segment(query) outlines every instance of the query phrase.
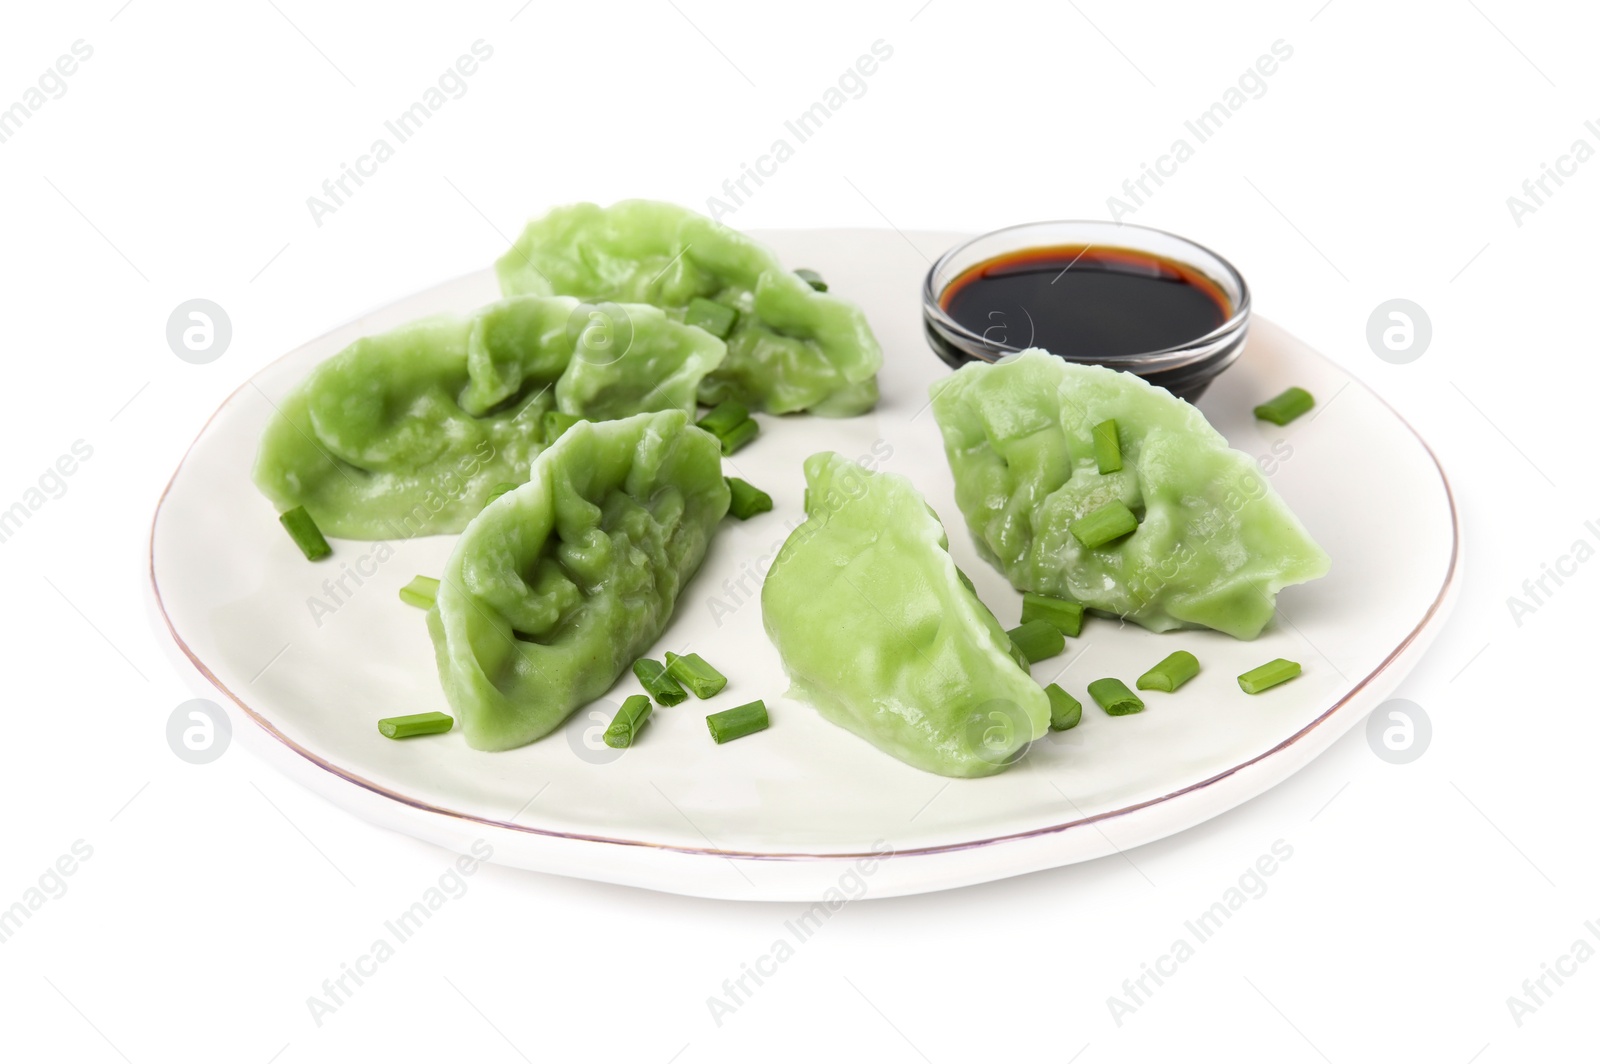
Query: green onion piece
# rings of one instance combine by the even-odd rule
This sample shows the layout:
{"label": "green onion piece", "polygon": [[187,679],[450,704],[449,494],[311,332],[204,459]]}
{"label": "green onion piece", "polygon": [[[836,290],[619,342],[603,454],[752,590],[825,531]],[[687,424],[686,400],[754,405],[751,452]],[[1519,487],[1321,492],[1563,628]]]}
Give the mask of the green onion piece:
{"label": "green onion piece", "polygon": [[584,419],[556,410],[551,410],[544,413],[543,420],[544,442],[548,444],[554,443],[558,438],[574,425]]}
{"label": "green onion piece", "polygon": [[1085,607],[1080,603],[1029,592],[1024,592],[1021,621],[1025,624],[1031,621],[1040,620],[1048,622],[1057,628],[1064,636],[1077,637],[1081,631]]}
{"label": "green onion piece", "polygon": [[731,493],[730,514],[741,520],[746,520],[760,513],[772,511],[773,507],[773,500],[766,492],[735,476],[725,478]]}
{"label": "green onion piece", "polygon": [[280,514],[278,519],[307,559],[313,561],[326,557],[332,553],[331,548],[313,519],[302,505]]}
{"label": "green onion piece", "polygon": [[1008,639],[1007,646],[1011,657],[1016,662],[1017,666],[1025,672],[1029,671],[1031,667],[1031,663],[1022,650],[1015,642]]}
{"label": "green onion piece", "polygon": [[1093,447],[1099,474],[1105,474],[1120,471],[1123,466],[1117,422],[1112,418],[1095,425],[1092,431]]}
{"label": "green onion piece", "polygon": [[653,659],[643,658],[633,663],[633,672],[656,702],[664,707],[674,706],[686,700],[688,696],[682,686],[668,674],[665,666]]}
{"label": "green onion piece", "polygon": [[1061,631],[1048,621],[1034,620],[1008,630],[1007,635],[1022,654],[1032,663],[1058,655],[1065,649],[1065,639]]}
{"label": "green onion piece", "polygon": [[824,292],[828,291],[828,285],[817,272],[808,268],[799,268],[793,272],[809,284],[815,291]]}
{"label": "green onion piece", "polygon": [[434,578],[418,575],[399,590],[399,597],[407,604],[423,609],[429,609],[435,604],[440,581]]}
{"label": "green onion piece", "polygon": [[1088,692],[1093,699],[1108,715],[1115,716],[1127,715],[1140,712],[1145,708],[1144,702],[1121,681],[1115,678],[1105,678],[1091,682],[1088,686]]}
{"label": "green onion piece", "polygon": [[1061,731],[1068,730],[1078,725],[1081,719],[1082,703],[1053,682],[1044,688],[1049,700],[1051,719],[1048,727],[1053,731]]}
{"label": "green onion piece", "polygon": [[603,740],[607,746],[616,749],[628,748],[633,744],[640,730],[651,715],[652,705],[649,696],[636,694],[627,697],[603,735]]}
{"label": "green onion piece", "polygon": [[724,434],[720,434],[721,450],[724,456],[731,455],[755,438],[759,431],[759,424],[753,419],[747,419]]}
{"label": "green onion piece", "polygon": [[503,495],[515,490],[519,485],[508,482],[502,482],[495,485],[490,491],[487,497],[485,505],[494,501]]}
{"label": "green onion piece", "polygon": [[697,297],[690,301],[685,310],[684,324],[698,327],[720,339],[726,339],[731,332],[738,316],[738,311],[733,307],[708,299]]}
{"label": "green onion piece", "polygon": [[768,713],[763,701],[758,700],[727,710],[711,714],[706,717],[706,722],[711,735],[717,744],[722,744],[766,729],[769,725]]}
{"label": "green onion piece", "polygon": [[440,734],[450,731],[454,722],[452,716],[439,712],[427,712],[417,714],[379,719],[378,728],[381,734],[392,739],[403,739],[419,735]]}
{"label": "green onion piece", "polygon": [[751,419],[745,405],[730,400],[719,404],[696,422],[697,426],[720,438],[743,422]]}
{"label": "green onion piece", "polygon": [[1300,664],[1286,659],[1278,658],[1238,676],[1238,682],[1242,690],[1248,694],[1256,694],[1295,678],[1301,674],[1302,668]]}
{"label": "green onion piece", "polygon": [[1311,410],[1315,404],[1313,396],[1301,387],[1290,387],[1274,398],[1255,407],[1253,412],[1257,418],[1266,420],[1280,426],[1284,426]]}
{"label": "green onion piece", "polygon": [[700,699],[710,698],[722,690],[727,682],[726,678],[697,654],[692,653],[680,656],[669,652],[665,655],[667,674]]}
{"label": "green onion piece", "polygon": [[1134,514],[1121,501],[1113,501],[1069,523],[1069,529],[1084,547],[1092,549],[1105,545],[1134,531],[1138,523]]}
{"label": "green onion piece", "polygon": [[1199,673],[1199,662],[1192,653],[1179,650],[1169,655],[1138,678],[1136,685],[1139,690],[1155,690],[1172,693]]}

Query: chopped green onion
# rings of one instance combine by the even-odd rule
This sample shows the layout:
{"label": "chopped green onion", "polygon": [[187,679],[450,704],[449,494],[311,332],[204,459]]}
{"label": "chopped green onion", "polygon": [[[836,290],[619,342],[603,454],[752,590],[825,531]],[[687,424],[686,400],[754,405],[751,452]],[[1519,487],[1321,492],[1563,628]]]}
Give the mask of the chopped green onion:
{"label": "chopped green onion", "polygon": [[580,421],[585,419],[556,410],[551,410],[544,413],[543,420],[544,441],[547,445],[553,443],[569,429]]}
{"label": "chopped green onion", "polygon": [[720,438],[743,422],[751,418],[745,405],[730,400],[719,404],[696,422],[697,426]]}
{"label": "chopped green onion", "polygon": [[454,722],[452,716],[439,712],[427,712],[417,714],[379,719],[378,728],[381,734],[392,739],[403,739],[419,735],[438,734],[450,731]]}
{"label": "chopped green onion", "polygon": [[750,417],[746,406],[733,401],[726,401],[719,404],[707,414],[696,422],[697,426],[715,435],[719,440],[723,455],[730,455],[759,433],[759,425]]}
{"label": "chopped green onion", "polygon": [[809,284],[815,291],[824,292],[828,291],[828,286],[819,273],[808,268],[799,268],[793,272]]}
{"label": "chopped green onion", "polygon": [[502,482],[493,486],[488,494],[485,505],[494,501],[503,495],[514,490],[520,485],[508,482]]}
{"label": "chopped green onion", "polygon": [[669,707],[682,703],[688,696],[682,686],[668,674],[665,666],[653,659],[643,658],[633,663],[633,672],[657,703],[664,707]]}
{"label": "chopped green onion", "polygon": [[1082,703],[1056,684],[1051,682],[1045,689],[1050,705],[1050,719],[1049,728],[1053,731],[1061,731],[1068,730],[1078,725],[1081,719]]}
{"label": "chopped green onion", "polygon": [[773,500],[766,492],[735,476],[725,478],[731,493],[730,514],[741,520],[746,520],[760,513],[772,511],[773,507]]}
{"label": "chopped green onion", "polygon": [[724,434],[719,435],[722,454],[728,456],[733,454],[757,436],[759,432],[759,424],[753,419],[746,419]]}
{"label": "chopped green onion", "polygon": [[1010,655],[1020,669],[1027,673],[1030,669],[1032,664],[1019,646],[1013,641],[1008,638],[1007,647]]}
{"label": "chopped green onion", "polygon": [[1065,649],[1065,639],[1061,631],[1047,620],[1033,620],[1011,629],[1007,633],[1012,642],[1031,664],[1058,655]]}
{"label": "chopped green onion", "polygon": [[650,716],[653,709],[649,696],[636,694],[627,697],[603,735],[603,741],[609,748],[620,749],[631,747],[639,732]]}
{"label": "chopped green onion", "polygon": [[722,690],[727,682],[726,678],[697,654],[693,653],[680,656],[669,652],[665,655],[667,674],[700,699],[710,698]]}
{"label": "chopped green onion", "polygon": [[1134,531],[1137,527],[1137,518],[1126,505],[1119,501],[1113,501],[1071,522],[1068,528],[1084,547],[1092,549],[1105,545]]}
{"label": "chopped green onion", "polygon": [[1084,606],[1080,603],[1030,592],[1024,592],[1021,621],[1025,624],[1031,621],[1040,620],[1049,622],[1066,636],[1077,637],[1081,632],[1084,610]]}
{"label": "chopped green onion", "polygon": [[332,554],[331,548],[313,519],[303,506],[298,506],[279,515],[280,522],[308,560],[315,561]]}
{"label": "chopped green onion", "polygon": [[1104,678],[1091,682],[1088,686],[1088,692],[1093,699],[1108,715],[1115,716],[1127,715],[1140,712],[1145,708],[1144,702],[1121,681],[1115,678]]}
{"label": "chopped green onion", "polygon": [[1273,423],[1280,426],[1284,426],[1311,410],[1315,404],[1313,396],[1301,387],[1290,387],[1274,398],[1255,407],[1253,412],[1256,417]]}
{"label": "chopped green onion", "polygon": [[1135,685],[1141,690],[1155,690],[1172,693],[1199,673],[1199,662],[1192,653],[1179,650],[1169,655],[1138,678]]}
{"label": "chopped green onion", "polygon": [[1095,425],[1092,431],[1093,446],[1098,472],[1104,474],[1120,471],[1123,466],[1117,422],[1112,418]]}
{"label": "chopped green onion", "polygon": [[720,339],[726,339],[732,330],[739,314],[736,308],[704,298],[696,297],[690,301],[685,310],[684,324],[698,327]]}
{"label": "chopped green onion", "polygon": [[439,579],[418,575],[399,590],[399,598],[408,604],[423,609],[429,609],[434,605],[440,584]]}
{"label": "chopped green onion", "polygon": [[1242,690],[1248,694],[1256,694],[1295,678],[1301,674],[1302,668],[1300,664],[1286,659],[1278,658],[1238,676],[1238,682]]}
{"label": "chopped green onion", "polygon": [[731,709],[708,715],[706,721],[710,733],[716,743],[721,744],[764,730],[770,725],[767,710],[761,699]]}

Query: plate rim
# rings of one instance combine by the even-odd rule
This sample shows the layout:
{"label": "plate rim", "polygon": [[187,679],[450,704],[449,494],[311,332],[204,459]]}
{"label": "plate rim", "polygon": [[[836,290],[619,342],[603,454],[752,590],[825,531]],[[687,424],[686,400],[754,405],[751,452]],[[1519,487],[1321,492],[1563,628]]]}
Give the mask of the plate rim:
{"label": "plate rim", "polygon": [[[785,862],[847,862],[885,856],[871,851],[828,853],[797,851],[768,852],[689,846],[542,828],[451,809],[401,793],[347,770],[292,739],[223,683],[179,634],[164,601],[156,571],[155,534],[166,500],[193,451],[218,417],[265,372],[309,346],[380,311],[423,294],[492,272],[492,266],[457,276],[362,312],[257,368],[227,396],[207,418],[184,451],[156,502],[147,542],[147,572],[155,606],[169,637],[194,669],[267,734],[314,767],[338,779],[410,809],[492,829],[506,830],[543,838],[601,844],[724,859]],[[1418,622],[1375,668],[1341,695],[1328,709],[1274,746],[1209,777],[1157,797],[1056,824],[977,839],[895,850],[894,857],[924,857],[949,854],[1050,836],[1121,817],[1202,792],[1243,771],[1280,756],[1330,720],[1383,676],[1433,625],[1456,588],[1461,568],[1462,544],[1460,517],[1451,482],[1432,446],[1400,412],[1364,380],[1271,319],[1260,319],[1367,391],[1404,426],[1426,453],[1444,490],[1451,528],[1451,555],[1439,590]],[[1201,823],[1250,799],[1244,797],[1200,819]],[[858,226],[827,230],[847,233]],[[786,230],[812,233],[817,229]],[[867,226],[863,231],[882,232]]]}

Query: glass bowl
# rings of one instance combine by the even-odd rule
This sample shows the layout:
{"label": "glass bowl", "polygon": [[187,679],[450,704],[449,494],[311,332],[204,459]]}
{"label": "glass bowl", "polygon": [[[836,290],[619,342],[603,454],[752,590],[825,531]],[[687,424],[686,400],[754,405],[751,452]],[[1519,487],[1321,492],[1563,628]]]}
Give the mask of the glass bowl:
{"label": "glass bowl", "polygon": [[996,230],[955,246],[939,258],[927,274],[922,295],[925,332],[932,349],[949,365],[958,367],[972,361],[994,362],[1023,348],[973,332],[948,315],[941,303],[946,288],[969,269],[988,261],[1033,249],[1076,246],[1120,249],[1168,260],[1208,278],[1226,299],[1226,320],[1211,331],[1179,345],[1151,351],[1101,356],[1090,354],[1058,355],[1071,362],[1098,364],[1133,373],[1189,401],[1197,400],[1213,379],[1236,360],[1247,336],[1251,297],[1243,276],[1225,259],[1200,244],[1154,228],[1099,221],[1054,221],[1023,224]]}

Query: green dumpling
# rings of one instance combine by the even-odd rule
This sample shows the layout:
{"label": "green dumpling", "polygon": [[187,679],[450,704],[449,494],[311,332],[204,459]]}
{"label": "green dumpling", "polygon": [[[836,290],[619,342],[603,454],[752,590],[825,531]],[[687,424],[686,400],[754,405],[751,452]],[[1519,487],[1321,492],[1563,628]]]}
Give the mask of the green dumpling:
{"label": "green dumpling", "polygon": [[699,567],[714,529],[730,506],[718,441],[678,410],[573,426],[534,461],[528,482],[494,501],[468,525],[446,565],[428,623],[444,690],[471,747],[501,751],[530,743],[558,727],[573,710],[601,696],[664,631],[682,587]]}
{"label": "green dumpling", "polygon": [[[1132,620],[1153,631],[1206,626],[1246,640],[1258,635],[1274,614],[1276,594],[1284,587],[1325,576],[1330,560],[1271,487],[1251,457],[1230,447],[1195,407],[1129,373],[1068,362],[1033,348],[996,364],[972,363],[933,384],[933,408],[956,485],[956,498],[980,552],[1019,589],[1076,600],[1089,608]],[[1071,533],[1071,522],[1114,501],[1126,505],[1140,522],[1131,535],[1088,549]],[[1116,422],[1122,457],[1121,471],[1100,474],[1091,432],[1109,419]]]}
{"label": "green dumpling", "polygon": [[938,518],[907,479],[891,473],[872,474],[836,453],[821,453],[806,459],[807,520],[791,533],[766,576],[761,595],[763,622],[792,682],[791,695],[814,705],[822,715],[915,767],[948,776],[975,777],[1001,772],[1045,732],[1050,718],[1048,697],[1014,658],[1010,639],[972,590],[948,553],[948,541]]}
{"label": "green dumpling", "polygon": [[596,421],[663,409],[692,413],[701,377],[722,362],[725,345],[702,330],[683,325],[652,306],[595,308],[568,297],[528,297],[495,302],[470,316],[442,315],[359,340],[316,367],[281,403],[263,435],[254,471],[255,483],[283,511],[302,504],[327,535],[356,539],[387,539],[459,531],[480,511],[495,485],[526,481],[530,463],[547,443],[543,416],[549,410]]}
{"label": "green dumpling", "polygon": [[882,361],[880,348],[859,308],[819,291],[785,268],[768,248],[702,215],[668,203],[628,199],[605,209],[588,202],[559,208],[530,223],[515,244],[495,265],[505,294],[573,295],[590,300],[656,304],[681,321],[690,302],[698,297],[720,303],[739,312],[727,340],[728,358],[701,384],[700,399],[709,406],[728,399],[773,414],[804,411],[833,416],[852,416],[872,409],[878,397],[876,375]]}

